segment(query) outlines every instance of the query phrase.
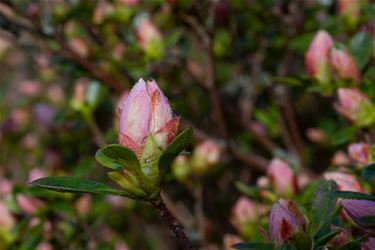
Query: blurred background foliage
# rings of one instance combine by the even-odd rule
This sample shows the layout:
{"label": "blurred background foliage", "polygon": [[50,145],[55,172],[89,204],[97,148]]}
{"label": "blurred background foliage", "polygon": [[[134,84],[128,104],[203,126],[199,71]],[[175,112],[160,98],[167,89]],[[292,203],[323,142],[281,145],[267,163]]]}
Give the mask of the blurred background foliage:
{"label": "blurred background foliage", "polygon": [[[69,175],[108,182],[105,171],[93,158],[96,150],[106,144],[117,143],[119,111],[122,98],[139,78],[155,79],[171,103],[176,114],[182,117],[181,128],[194,127],[194,142],[185,157],[177,160],[167,178],[163,192],[167,205],[188,231],[191,238],[203,249],[222,249],[233,233],[246,240],[258,240],[262,238],[255,225],[267,226],[266,216],[271,203],[283,195],[269,190],[267,195],[261,195],[262,179],[272,158],[277,157],[287,162],[299,176],[314,178],[329,168],[348,163],[347,145],[359,141],[374,142],[374,128],[353,126],[335,111],[335,94],[327,94],[305,71],[304,55],[317,31],[323,29],[335,38],[336,46],[349,49],[361,70],[362,82],[359,88],[375,101],[375,4],[369,0],[352,0],[360,3],[359,15],[339,14],[337,0],[210,0],[204,1],[162,0],[42,0],[38,1],[4,0],[0,3],[0,79],[1,117],[0,206],[4,220],[0,219],[0,249],[176,249],[175,241],[150,205],[128,199],[95,195],[66,195],[29,188],[27,181],[46,175]],[[233,222],[233,205],[242,194],[262,203],[259,215],[245,228]],[[299,190],[297,200],[305,205],[313,194],[313,187]],[[200,150],[197,145],[208,141],[216,145]],[[337,80],[337,86],[353,86],[354,82]]]}

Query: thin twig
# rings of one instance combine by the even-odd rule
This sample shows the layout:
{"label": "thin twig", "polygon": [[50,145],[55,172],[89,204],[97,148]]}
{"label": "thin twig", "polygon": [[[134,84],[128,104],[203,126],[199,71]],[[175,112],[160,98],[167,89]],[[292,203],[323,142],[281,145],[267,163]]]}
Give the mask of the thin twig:
{"label": "thin twig", "polygon": [[157,200],[150,203],[156,208],[157,208],[161,217],[168,225],[175,235],[176,238],[181,248],[181,249],[188,250],[193,250],[194,248],[193,244],[192,243],[189,238],[185,234],[183,226],[174,218],[166,206],[161,197]]}

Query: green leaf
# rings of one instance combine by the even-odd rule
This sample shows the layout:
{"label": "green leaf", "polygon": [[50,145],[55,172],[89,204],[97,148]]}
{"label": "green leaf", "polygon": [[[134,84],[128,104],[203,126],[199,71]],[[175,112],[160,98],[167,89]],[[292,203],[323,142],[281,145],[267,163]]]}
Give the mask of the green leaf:
{"label": "green leaf", "polygon": [[336,189],[336,184],[332,181],[324,181],[317,191],[315,199],[313,201],[311,209],[312,219],[312,225],[311,227],[314,234],[318,232],[324,226],[331,221],[331,218],[334,212],[334,208],[336,204],[337,197],[333,193]]}
{"label": "green leaf", "polygon": [[35,180],[30,183],[31,185],[46,189],[52,190],[57,192],[80,193],[108,194],[113,195],[127,196],[127,193],[119,190],[113,189],[105,184],[94,181],[89,180],[85,180],[71,177],[63,177],[46,177]]}
{"label": "green leaf", "polygon": [[337,235],[342,232],[342,229],[336,229],[332,231],[316,240],[315,247],[318,247],[326,245],[327,243]]}
{"label": "green leaf", "polygon": [[158,166],[161,174],[161,177],[164,176],[167,168],[178,155],[190,144],[193,132],[192,128],[189,128],[180,133],[172,142],[161,156],[159,160]]}
{"label": "green leaf", "polygon": [[352,199],[365,200],[375,200],[375,198],[374,196],[363,193],[354,192],[348,191],[335,191],[331,193],[338,198]]}
{"label": "green leaf", "polygon": [[375,183],[375,163],[372,164],[368,165],[363,169],[363,170],[361,175],[364,180],[372,185],[374,185]]}
{"label": "green leaf", "polygon": [[238,243],[232,246],[232,248],[240,250],[273,250],[274,248],[275,247],[271,244],[269,243],[256,242],[252,243]]}
{"label": "green leaf", "polygon": [[361,33],[357,33],[350,41],[349,44],[349,48],[350,52],[356,60],[360,69],[363,69],[370,59],[372,54],[372,41],[368,34],[364,32],[359,32]]}
{"label": "green leaf", "polygon": [[138,199],[141,200],[148,196],[146,193],[139,184],[139,180],[134,176],[132,174],[128,173],[125,172],[121,174],[117,172],[109,172],[108,175],[109,178],[117,183],[127,192],[127,196],[134,199]]}
{"label": "green leaf", "polygon": [[299,250],[308,250],[312,249],[313,242],[311,237],[309,234],[301,232],[294,235],[288,239],[288,243],[292,244],[293,245]]}
{"label": "green leaf", "polygon": [[103,165],[109,168],[116,170],[120,170],[125,169],[135,174],[140,172],[140,165],[137,157],[132,150],[129,149],[118,144],[111,144],[97,151],[95,157],[98,162]]}

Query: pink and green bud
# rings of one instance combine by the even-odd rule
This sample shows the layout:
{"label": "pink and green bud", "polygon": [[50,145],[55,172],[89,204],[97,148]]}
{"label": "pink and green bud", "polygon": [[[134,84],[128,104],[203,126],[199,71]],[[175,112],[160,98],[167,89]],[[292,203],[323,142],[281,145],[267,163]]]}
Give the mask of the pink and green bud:
{"label": "pink and green bud", "polygon": [[163,39],[162,35],[160,31],[149,18],[143,18],[139,23],[137,27],[137,33],[138,41],[140,46],[150,58],[157,59],[161,58],[164,50]]}
{"label": "pink and green bud", "polygon": [[312,41],[308,50],[305,55],[305,62],[306,68],[308,73],[315,78],[321,83],[326,83],[330,80],[329,61],[329,53],[334,43],[330,35],[326,31],[322,30],[317,33]]}
{"label": "pink and green bud", "polygon": [[361,7],[363,1],[357,0],[338,0],[338,9],[339,15],[343,17],[344,21],[351,27],[355,27],[356,26],[358,22],[360,17]]}
{"label": "pink and green bud", "polygon": [[361,80],[361,74],[356,61],[355,60],[349,53],[344,50],[333,48],[331,52],[331,64],[333,69],[338,76],[343,79],[350,79],[355,81],[358,82]]}
{"label": "pink and green bud", "polygon": [[371,124],[375,121],[375,107],[367,96],[357,89],[353,88],[339,88],[337,94],[338,92],[338,103],[336,106],[336,110],[345,117],[352,122],[360,126],[367,126]]}
{"label": "pink and green bud", "polygon": [[346,214],[359,226],[365,229],[375,229],[373,226],[366,224],[363,220],[364,217],[373,216],[375,216],[375,201],[369,200],[346,199],[345,199],[342,199],[340,202]]}
{"label": "pink and green bud", "polygon": [[273,242],[277,244],[281,244],[289,238],[299,232],[304,232],[306,225],[306,221],[302,213],[295,202],[281,199],[272,206],[271,212],[269,218],[269,229],[270,237]]}
{"label": "pink and green bud", "polygon": [[275,158],[270,163],[268,167],[267,175],[269,179],[274,191],[279,195],[283,197],[288,197],[296,193],[298,188],[297,181],[296,177],[293,171],[289,165],[281,159]]}
{"label": "pink and green bud", "polygon": [[361,166],[369,164],[371,160],[371,145],[366,143],[353,143],[349,145],[348,149],[348,153],[351,160],[356,164],[363,165]]}
{"label": "pink and green bud", "polygon": [[235,204],[232,210],[232,214],[231,221],[234,226],[238,230],[243,233],[246,231],[247,225],[248,225],[256,220],[259,214],[258,208],[256,203],[253,201],[245,197],[240,197]]}
{"label": "pink and green bud", "polygon": [[141,156],[147,140],[149,136],[152,136],[158,147],[164,150],[175,137],[178,129],[179,121],[179,117],[174,116],[168,101],[154,80],[145,82],[143,79],[140,79],[131,90],[122,107],[120,118],[120,129],[119,140],[122,145],[131,149],[139,156]]}
{"label": "pink and green bud", "polygon": [[352,175],[347,173],[339,172],[329,172],[324,174],[324,178],[327,180],[333,180],[337,184],[338,190],[343,191],[361,192],[365,191],[357,179]]}
{"label": "pink and green bud", "polygon": [[211,168],[219,163],[222,150],[221,146],[216,142],[212,140],[206,140],[201,143],[194,149],[192,163],[194,171],[198,174],[202,174],[207,172]]}

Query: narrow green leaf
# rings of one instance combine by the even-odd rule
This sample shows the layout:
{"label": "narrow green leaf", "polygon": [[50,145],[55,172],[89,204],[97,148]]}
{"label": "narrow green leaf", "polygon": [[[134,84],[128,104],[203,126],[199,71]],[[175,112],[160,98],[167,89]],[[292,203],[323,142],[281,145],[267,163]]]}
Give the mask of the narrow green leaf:
{"label": "narrow green leaf", "polygon": [[351,199],[368,200],[375,200],[375,196],[369,195],[364,193],[360,193],[348,191],[335,191],[331,193],[338,198]]}
{"label": "narrow green leaf", "polygon": [[125,169],[135,174],[140,172],[140,165],[137,157],[132,150],[129,149],[118,144],[111,144],[97,151],[95,157],[98,162],[103,165],[109,168],[116,170],[120,170]]}
{"label": "narrow green leaf", "polygon": [[361,175],[364,180],[372,185],[374,185],[375,183],[375,163],[369,165],[364,168]]}
{"label": "narrow green leaf", "polygon": [[353,37],[349,43],[349,48],[350,52],[356,60],[360,69],[363,69],[366,65],[370,59],[372,54],[372,42],[370,37],[367,33],[363,32],[359,32],[361,33],[358,33]]}
{"label": "narrow green leaf", "polygon": [[[123,176],[123,175],[117,172],[109,172],[108,175],[109,178],[117,183],[127,192],[127,196],[134,199],[142,199],[146,197],[148,195],[139,187],[139,183],[137,178],[129,173],[126,173],[128,174],[127,176]],[[127,174],[125,173],[123,173],[123,174]]]}
{"label": "narrow green leaf", "polygon": [[336,184],[332,181],[324,181],[319,188],[313,201],[311,209],[312,219],[312,229],[314,234],[318,232],[325,224],[330,223],[332,216],[334,212],[334,208],[336,204],[337,197],[333,193],[336,189]]}
{"label": "narrow green leaf", "polygon": [[323,236],[316,240],[315,247],[325,246],[324,245],[326,244],[337,235],[342,232],[342,229],[337,229],[335,230],[334,230]]}
{"label": "narrow green leaf", "polygon": [[122,191],[117,190],[110,187],[105,184],[94,181],[89,180],[85,180],[71,177],[63,177],[46,177],[35,180],[30,183],[31,185],[46,189],[52,190],[57,192],[80,193],[108,194],[113,195],[127,196],[127,193]]}
{"label": "narrow green leaf", "polygon": [[158,166],[160,170],[162,176],[164,175],[168,166],[170,165],[174,158],[178,156],[190,143],[192,136],[193,132],[192,128],[189,128],[180,133],[175,139],[168,147],[162,155],[159,160]]}
{"label": "narrow green leaf", "polygon": [[252,242],[254,243],[238,243],[232,246],[232,248],[240,250],[273,250],[274,248],[274,246],[272,244],[268,243],[256,242]]}

